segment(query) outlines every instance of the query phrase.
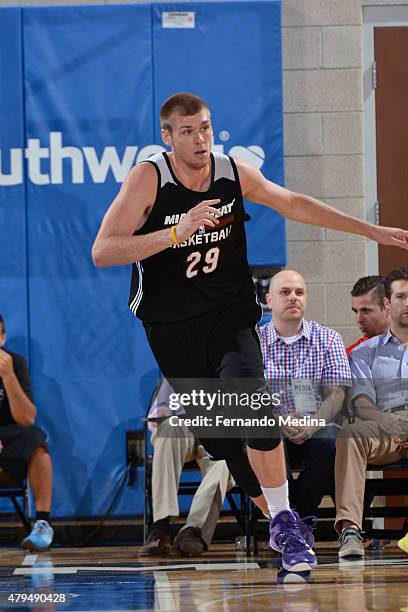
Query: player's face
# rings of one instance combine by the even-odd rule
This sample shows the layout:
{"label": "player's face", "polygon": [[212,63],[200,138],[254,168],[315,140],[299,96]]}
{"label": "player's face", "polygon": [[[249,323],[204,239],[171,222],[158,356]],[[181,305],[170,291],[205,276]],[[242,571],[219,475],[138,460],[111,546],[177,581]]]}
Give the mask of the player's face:
{"label": "player's face", "polygon": [[408,280],[397,280],[392,282],[390,287],[391,295],[389,305],[392,322],[398,327],[408,328]]}
{"label": "player's face", "polygon": [[267,302],[272,311],[274,321],[278,324],[280,322],[299,321],[303,318],[307,305],[307,294],[304,279],[298,274],[294,273],[285,275],[280,279],[275,281],[271,284],[270,291],[266,296]]}
{"label": "player's face", "polygon": [[162,129],[162,136],[165,143],[172,148],[173,153],[176,159],[181,161],[188,167],[192,169],[201,169],[209,164],[213,136],[209,109],[204,109],[194,116],[184,116],[174,113],[170,120],[171,126],[171,130]]}
{"label": "player's face", "polygon": [[364,335],[370,338],[374,336],[379,335],[385,332],[389,326],[389,308],[383,305],[382,308],[378,302],[378,298],[372,290],[366,294],[359,296],[352,296],[352,310],[355,316],[356,324]]}

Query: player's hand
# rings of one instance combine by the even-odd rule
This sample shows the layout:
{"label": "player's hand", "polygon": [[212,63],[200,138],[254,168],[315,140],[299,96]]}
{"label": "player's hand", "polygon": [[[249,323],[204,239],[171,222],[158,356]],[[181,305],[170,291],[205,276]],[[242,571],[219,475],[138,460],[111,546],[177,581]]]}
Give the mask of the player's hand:
{"label": "player's hand", "polygon": [[206,226],[212,228],[218,224],[218,217],[223,215],[218,209],[214,207],[216,204],[220,203],[220,199],[214,199],[212,200],[206,200],[201,202],[190,210],[176,226],[176,234],[178,242],[183,242],[189,238],[202,226]]}
{"label": "player's hand", "polygon": [[2,452],[4,447],[3,446],[2,441],[0,441],[0,454]]}
{"label": "player's hand", "polygon": [[375,226],[373,238],[379,243],[384,245],[395,246],[406,249],[408,249],[408,231],[403,229],[388,227],[379,226]]}
{"label": "player's hand", "polygon": [[0,378],[5,379],[14,373],[13,368],[12,356],[2,349],[0,349]]}

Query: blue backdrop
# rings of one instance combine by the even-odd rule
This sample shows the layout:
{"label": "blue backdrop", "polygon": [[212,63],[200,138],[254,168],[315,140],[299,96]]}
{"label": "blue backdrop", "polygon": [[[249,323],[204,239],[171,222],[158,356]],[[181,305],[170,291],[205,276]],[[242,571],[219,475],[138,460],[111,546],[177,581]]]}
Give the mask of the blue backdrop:
{"label": "blue backdrop", "polygon": [[[158,374],[140,323],[126,310],[130,275],[129,267],[96,270],[89,255],[101,218],[133,163],[162,149],[157,111],[165,98],[176,91],[187,90],[204,97],[212,110],[216,150],[239,156],[258,166],[271,180],[283,184],[280,0],[268,0],[259,2],[163,3],[144,5],[0,9],[0,217],[1,227],[0,268],[0,311],[5,315],[9,340],[7,346],[28,356],[39,413],[38,424],[48,432],[55,471],[53,514],[57,516],[101,515],[106,511],[125,466],[125,431],[141,428],[148,400]],[[280,216],[263,207],[247,205],[253,220],[248,226],[250,262],[254,265],[283,265],[286,261],[284,222]],[[115,510],[117,514],[142,513],[141,474],[134,487],[126,487]],[[170,27],[175,12],[187,12],[195,27]],[[164,12],[173,12],[165,22]]]}

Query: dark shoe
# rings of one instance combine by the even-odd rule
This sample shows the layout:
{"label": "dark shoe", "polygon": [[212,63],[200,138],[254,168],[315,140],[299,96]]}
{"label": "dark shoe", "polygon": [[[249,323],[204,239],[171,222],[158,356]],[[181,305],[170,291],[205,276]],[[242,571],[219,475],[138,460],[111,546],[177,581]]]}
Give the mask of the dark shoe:
{"label": "dark shoe", "polygon": [[172,550],[180,554],[191,556],[199,556],[207,550],[207,546],[202,538],[200,529],[195,527],[187,527],[179,532],[173,542]]}
{"label": "dark shoe", "polygon": [[142,555],[162,555],[170,553],[171,543],[171,537],[170,533],[158,527],[153,527],[147,538],[146,543],[142,546],[140,548],[138,552]]}

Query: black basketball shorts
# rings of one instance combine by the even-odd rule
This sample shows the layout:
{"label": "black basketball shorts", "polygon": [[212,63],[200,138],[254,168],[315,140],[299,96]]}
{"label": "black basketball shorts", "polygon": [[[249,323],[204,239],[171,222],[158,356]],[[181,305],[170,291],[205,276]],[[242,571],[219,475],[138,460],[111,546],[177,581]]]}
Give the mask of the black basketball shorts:
{"label": "black basketball shorts", "polygon": [[[171,383],[176,392],[183,393],[188,385],[186,381],[199,380],[217,380],[228,390],[231,382],[241,378],[246,391],[250,392],[265,388],[262,354],[256,323],[253,319],[253,311],[237,310],[224,307],[185,321],[169,324],[144,324],[151,349],[163,374]],[[202,431],[198,436],[209,454],[215,459],[231,459],[242,455],[244,446],[242,437],[204,437]],[[274,426],[262,433],[262,438],[252,438],[251,433],[243,432],[249,447],[261,450],[270,450],[276,447],[280,440],[278,428]],[[186,407],[187,416],[191,416],[192,412]],[[196,436],[195,428],[191,427]]]}

